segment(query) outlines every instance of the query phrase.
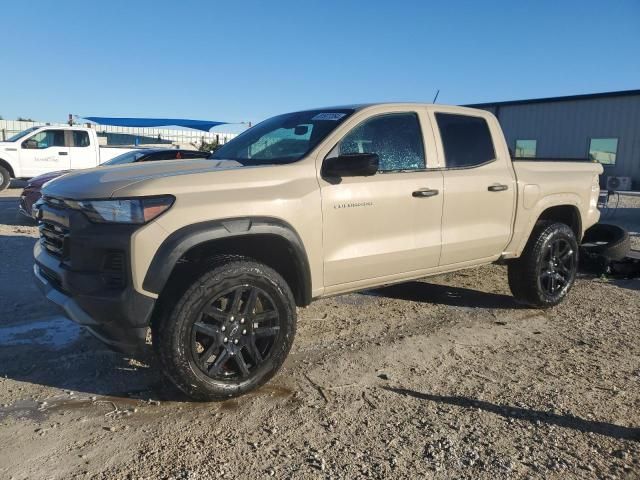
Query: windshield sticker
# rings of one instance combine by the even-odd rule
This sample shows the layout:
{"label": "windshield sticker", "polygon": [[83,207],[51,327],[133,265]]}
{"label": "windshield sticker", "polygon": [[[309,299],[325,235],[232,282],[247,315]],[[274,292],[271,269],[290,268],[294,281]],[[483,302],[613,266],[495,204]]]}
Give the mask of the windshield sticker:
{"label": "windshield sticker", "polygon": [[330,113],[326,112],[328,113],[320,113],[314,116],[311,120],[314,121],[335,121],[339,120],[345,116],[347,114],[343,113]]}

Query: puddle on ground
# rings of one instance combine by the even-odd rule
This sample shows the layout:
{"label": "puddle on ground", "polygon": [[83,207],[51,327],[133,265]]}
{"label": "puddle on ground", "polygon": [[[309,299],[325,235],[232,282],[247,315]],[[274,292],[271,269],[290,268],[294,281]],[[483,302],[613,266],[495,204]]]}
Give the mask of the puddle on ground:
{"label": "puddle on ground", "polygon": [[60,349],[65,347],[76,341],[79,336],[81,331],[81,327],[65,317],[61,316],[56,316],[48,318],[17,325],[0,327],[0,345],[7,346],[32,345],[32,344],[48,346],[55,349]]}
{"label": "puddle on ground", "polygon": [[27,400],[19,400],[12,404],[5,407],[0,407],[0,421],[8,417],[19,420],[31,420],[35,422],[41,422],[47,419],[51,414],[66,411],[80,411],[91,408],[96,408],[105,413],[115,413],[124,412],[128,409],[140,406],[142,401],[135,399],[108,397],[98,397],[96,398],[84,396],[80,397],[74,397],[67,395],[62,396],[50,397],[43,401]]}

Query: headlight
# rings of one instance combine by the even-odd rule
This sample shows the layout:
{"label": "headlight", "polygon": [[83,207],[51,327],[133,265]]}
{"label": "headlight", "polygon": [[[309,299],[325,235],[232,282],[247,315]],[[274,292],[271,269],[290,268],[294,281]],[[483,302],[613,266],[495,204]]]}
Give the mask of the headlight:
{"label": "headlight", "polygon": [[84,212],[91,221],[99,223],[111,223],[144,224],[156,218],[170,208],[176,199],[172,196],[168,196],[134,198],[130,199],[94,200],[86,200],[75,202],[77,208]]}

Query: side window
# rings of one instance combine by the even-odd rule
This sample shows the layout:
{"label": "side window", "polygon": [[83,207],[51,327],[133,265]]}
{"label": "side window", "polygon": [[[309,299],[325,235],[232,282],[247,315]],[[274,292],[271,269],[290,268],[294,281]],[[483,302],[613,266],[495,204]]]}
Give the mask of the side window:
{"label": "side window", "polygon": [[435,114],[443,145],[447,168],[473,167],[486,163],[495,159],[495,153],[490,131],[485,119],[480,117],[443,113]]}
{"label": "side window", "polygon": [[46,130],[40,132],[21,143],[23,148],[32,149],[45,149],[51,147],[65,147],[65,136],[63,130]]}
{"label": "side window", "polygon": [[336,154],[341,155],[357,153],[376,153],[379,157],[379,170],[383,172],[410,170],[418,170],[426,168],[422,133],[417,115],[413,113],[399,113],[377,116],[365,121],[353,129],[339,142]]}
{"label": "side window", "polygon": [[76,147],[89,147],[90,143],[89,136],[88,132],[82,131],[72,131],[73,137],[73,146]]}

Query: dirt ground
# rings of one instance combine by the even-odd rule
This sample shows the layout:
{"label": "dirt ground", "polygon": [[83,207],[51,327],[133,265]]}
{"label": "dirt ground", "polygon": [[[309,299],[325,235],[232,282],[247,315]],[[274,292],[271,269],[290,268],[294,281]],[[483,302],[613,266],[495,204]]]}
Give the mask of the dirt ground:
{"label": "dirt ground", "polygon": [[[548,312],[523,308],[510,297],[504,267],[490,266],[387,288],[323,300],[299,311],[299,326],[294,348],[282,371],[268,385],[245,397],[220,403],[191,403],[163,382],[152,362],[134,361],[108,350],[47,303],[33,285],[31,252],[37,228],[16,218],[17,187],[0,194],[0,417],[0,479],[142,478],[146,479],[275,478],[640,478],[640,280],[616,280],[581,276],[566,302]],[[625,199],[607,221],[622,223],[633,232],[636,247],[640,238],[640,200]]]}

